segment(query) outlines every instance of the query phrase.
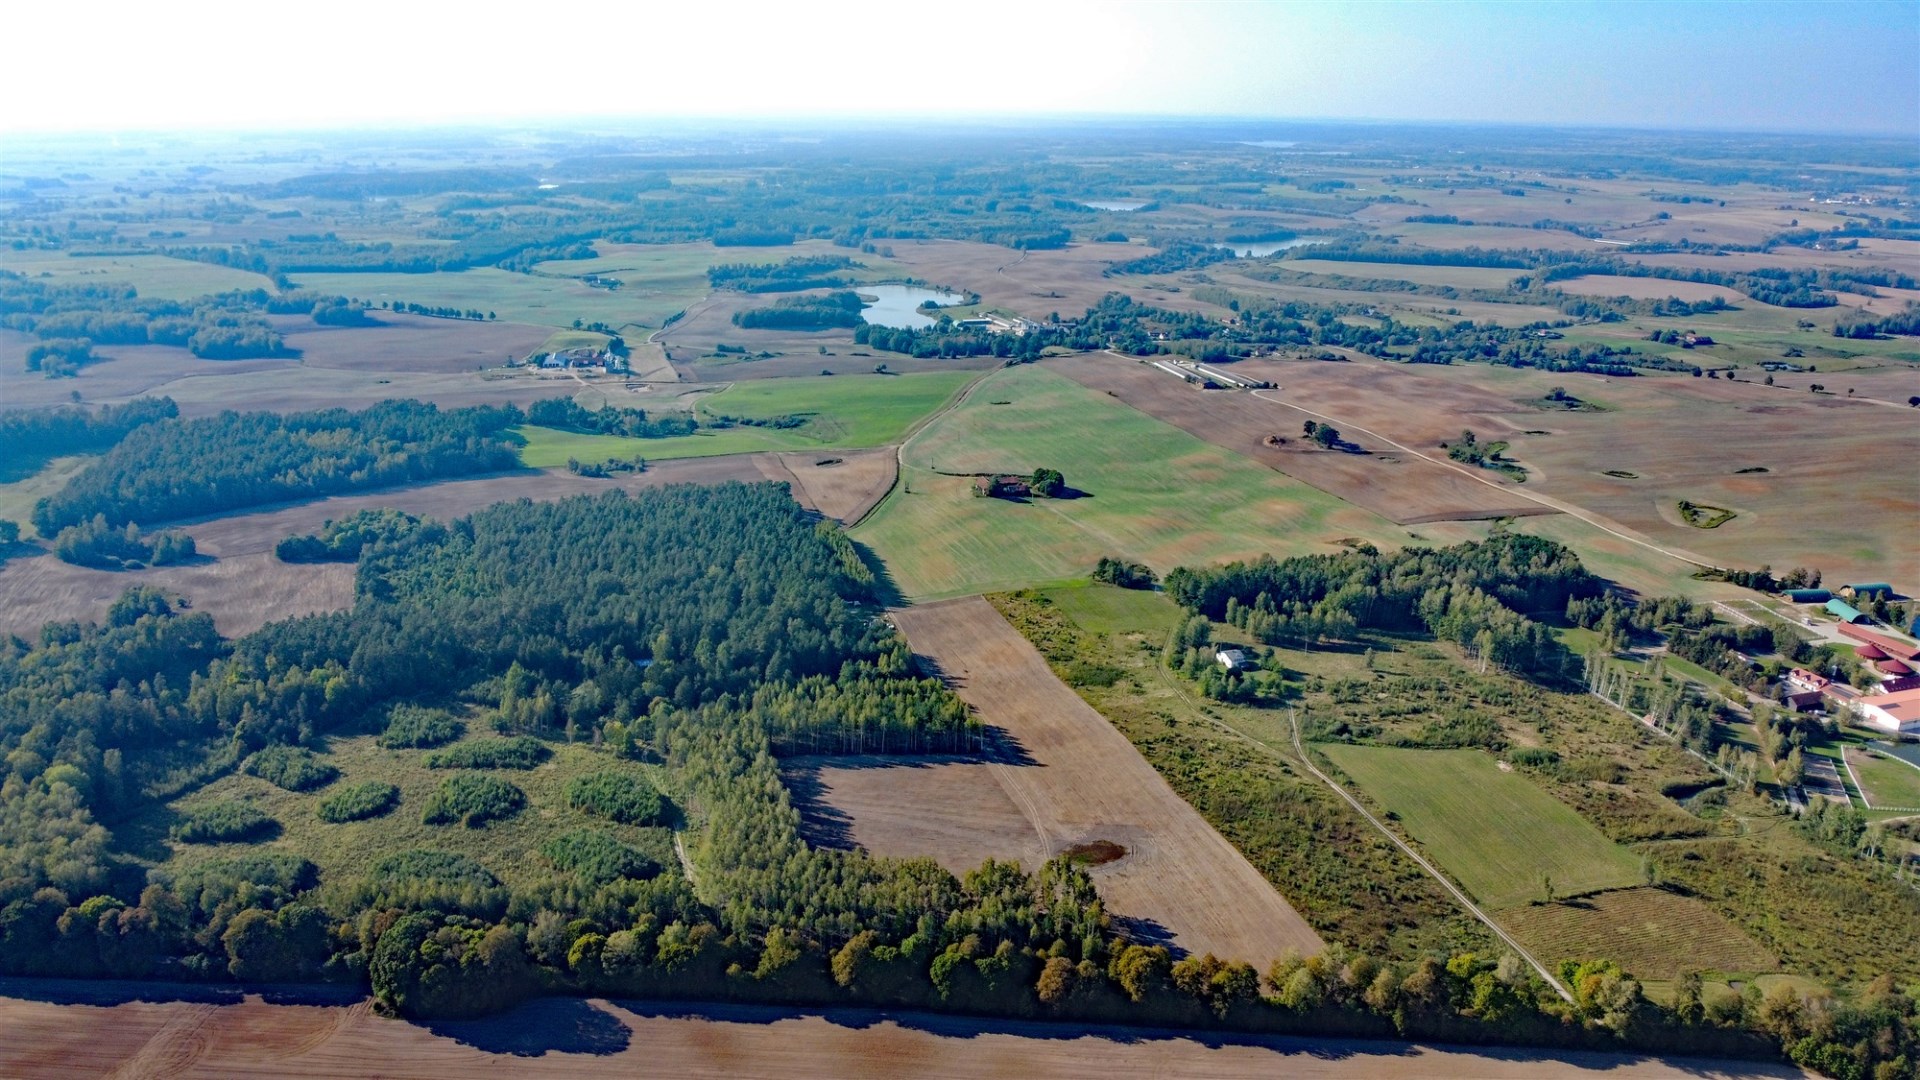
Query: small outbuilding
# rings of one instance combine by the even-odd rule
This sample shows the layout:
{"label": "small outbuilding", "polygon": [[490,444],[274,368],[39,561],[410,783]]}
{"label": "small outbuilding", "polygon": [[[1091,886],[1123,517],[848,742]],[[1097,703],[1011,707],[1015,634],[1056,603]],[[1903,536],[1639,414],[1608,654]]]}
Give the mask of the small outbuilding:
{"label": "small outbuilding", "polygon": [[1216,661],[1224,668],[1231,671],[1241,669],[1247,666],[1249,658],[1245,652],[1238,648],[1224,647],[1216,650]]}

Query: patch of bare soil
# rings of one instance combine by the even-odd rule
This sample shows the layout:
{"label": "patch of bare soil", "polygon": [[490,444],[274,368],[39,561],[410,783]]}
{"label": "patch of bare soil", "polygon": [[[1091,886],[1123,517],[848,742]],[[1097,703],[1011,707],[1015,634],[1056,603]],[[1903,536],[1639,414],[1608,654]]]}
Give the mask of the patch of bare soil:
{"label": "patch of bare soil", "polygon": [[[929,658],[990,728],[997,746],[983,766],[1032,831],[999,857],[1019,857],[1037,847],[1048,856],[1103,842],[1125,848],[1126,856],[1091,869],[1108,907],[1142,938],[1163,940],[1180,950],[1246,960],[1262,967],[1289,949],[1312,954],[1323,947],[1318,936],[1251,864],[1170,788],[1119,731],[1057,679],[1036,650],[981,597],[899,609],[893,616],[917,654]],[[827,793],[823,801],[847,814],[864,845],[880,854],[971,858],[982,845],[968,837],[965,850],[940,851],[938,831],[926,825],[935,815],[953,813],[954,803],[923,790],[923,769],[890,767],[858,780],[863,797],[842,808]],[[993,826],[1012,841],[1012,818],[1001,808],[993,811]]]}

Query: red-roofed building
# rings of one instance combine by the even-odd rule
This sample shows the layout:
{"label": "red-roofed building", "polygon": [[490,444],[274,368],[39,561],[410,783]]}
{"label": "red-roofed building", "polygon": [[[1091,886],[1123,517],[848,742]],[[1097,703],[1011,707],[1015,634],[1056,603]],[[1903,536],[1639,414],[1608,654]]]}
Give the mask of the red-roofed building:
{"label": "red-roofed building", "polygon": [[1859,698],[1854,704],[1862,720],[1869,726],[1893,733],[1920,734],[1920,688]]}
{"label": "red-roofed building", "polygon": [[1920,645],[1909,644],[1853,625],[1841,624],[1837,628],[1841,635],[1877,648],[1889,656],[1903,660],[1920,660]]}
{"label": "red-roofed building", "polygon": [[1920,688],[1920,674],[1911,674],[1903,676],[1891,677],[1882,680],[1879,688],[1880,692],[1888,694],[1913,689]]}
{"label": "red-roofed building", "polygon": [[1853,650],[1856,656],[1864,660],[1873,661],[1882,661],[1890,659],[1888,654],[1874,645],[1864,644],[1855,646]]}
{"label": "red-roofed building", "polygon": [[1829,684],[1830,680],[1813,672],[1803,669],[1796,668],[1789,671],[1785,681],[1796,690],[1817,692],[1825,690]]}

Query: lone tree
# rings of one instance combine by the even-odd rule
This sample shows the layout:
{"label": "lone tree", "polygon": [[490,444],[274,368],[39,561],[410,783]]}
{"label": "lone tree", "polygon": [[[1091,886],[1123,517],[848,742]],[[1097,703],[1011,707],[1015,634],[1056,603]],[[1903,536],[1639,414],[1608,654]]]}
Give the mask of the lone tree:
{"label": "lone tree", "polygon": [[1029,479],[1029,489],[1034,496],[1051,498],[1060,496],[1066,489],[1062,473],[1054,469],[1042,467],[1035,470]]}
{"label": "lone tree", "polygon": [[1337,429],[1328,424],[1319,424],[1309,433],[1316,444],[1323,448],[1334,448],[1340,445],[1342,441],[1341,436]]}

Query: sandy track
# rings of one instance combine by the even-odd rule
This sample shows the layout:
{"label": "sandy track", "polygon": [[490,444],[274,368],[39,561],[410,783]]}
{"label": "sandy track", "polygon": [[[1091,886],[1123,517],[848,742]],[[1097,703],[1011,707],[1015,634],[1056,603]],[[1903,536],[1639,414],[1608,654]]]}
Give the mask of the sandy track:
{"label": "sandy track", "polygon": [[102,1006],[0,997],[0,1074],[25,1080],[80,1077],[209,1078],[381,1076],[457,1080],[486,1075],[521,1077],[666,1076],[696,1078],[860,1076],[1014,1077],[1053,1076],[1234,1078],[1257,1075],[1317,1078],[1481,1077],[1498,1080],[1591,1076],[1619,1080],[1801,1076],[1779,1065],[1601,1054],[1439,1047],[1390,1042],[1214,1035],[1198,1038],[1152,1029],[1099,1028],[848,1009],[800,1011],[758,1006],[710,1006],[545,999],[489,1021],[423,1026],[380,1019],[365,1006],[272,1004],[250,997],[232,1004],[148,1000]]}
{"label": "sandy track", "polygon": [[[771,479],[790,483],[797,502],[835,518],[854,521],[887,493],[897,464],[891,448],[823,454],[752,454],[651,463],[646,473],[610,479],[583,478],[563,471],[529,471],[345,495],[181,524],[208,559],[188,565],[115,572],[72,566],[47,555],[12,560],[0,567],[0,632],[34,636],[45,622],[59,620],[103,620],[112,601],[130,586],[146,583],[187,597],[197,609],[212,614],[221,633],[231,637],[251,632],[271,620],[350,607],[355,569],[349,564],[286,565],[270,553],[287,536],[314,532],[326,522],[368,508],[391,507],[448,521],[496,503],[522,498],[544,501],[614,489],[636,490],[676,483],[756,482]],[[835,466],[816,465],[827,458],[841,459]]]}
{"label": "sandy track", "polygon": [[[1170,788],[1117,730],[1055,677],[1041,656],[986,600],[976,597],[898,610],[893,616],[916,653],[932,659],[987,724],[998,730],[1003,748],[986,767],[1035,831],[1035,841],[1050,855],[1078,843],[1109,839],[1128,848],[1128,856],[1093,871],[1099,890],[1114,914],[1136,921],[1146,935],[1165,934],[1179,949],[1250,961],[1262,968],[1289,948],[1308,954],[1324,947],[1318,936],[1251,864]],[[897,769],[896,804],[921,800],[913,769]],[[938,810],[936,799],[922,804]]]}

